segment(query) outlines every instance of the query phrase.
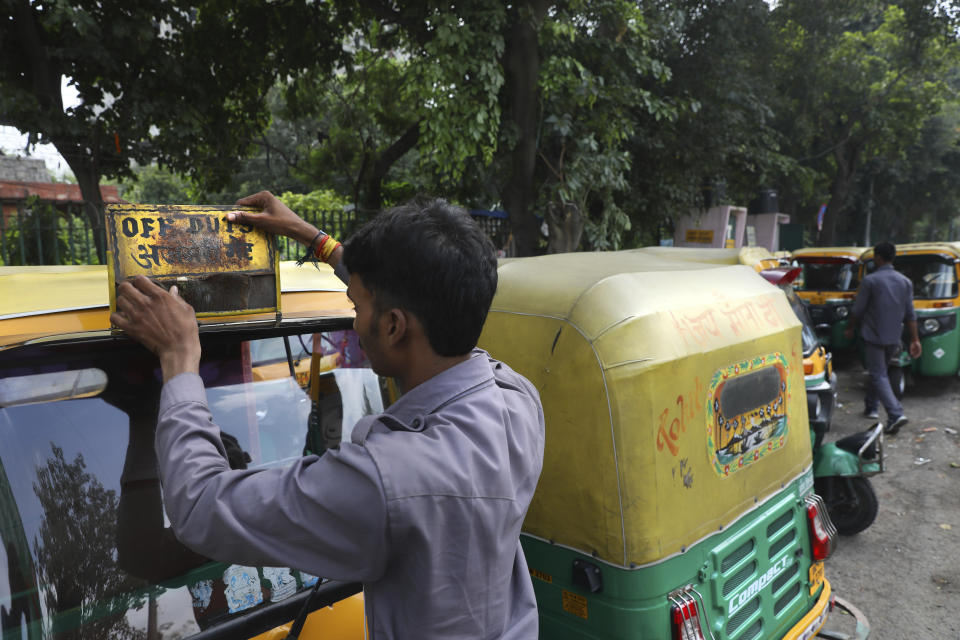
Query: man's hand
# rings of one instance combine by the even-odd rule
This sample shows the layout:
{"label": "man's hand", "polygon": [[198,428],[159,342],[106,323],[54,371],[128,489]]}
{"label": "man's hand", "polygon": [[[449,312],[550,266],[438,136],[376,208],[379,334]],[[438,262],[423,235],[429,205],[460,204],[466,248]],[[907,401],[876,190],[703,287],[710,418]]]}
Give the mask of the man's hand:
{"label": "man's hand", "polygon": [[[248,224],[277,235],[282,235],[293,239],[310,248],[314,248],[312,244],[320,232],[315,226],[304,220],[268,191],[262,191],[256,194],[242,198],[236,202],[236,206],[245,206],[261,209],[260,213],[235,211],[227,213],[227,219],[231,222]],[[344,249],[337,242],[331,254],[325,256],[325,262],[332,267],[339,278],[346,283],[349,277],[346,270],[341,264]]]}
{"label": "man's hand", "polygon": [[110,316],[111,323],[145,346],[159,357],[165,382],[177,375],[186,372],[198,373],[201,351],[196,317],[193,308],[179,296],[175,286],[168,292],[144,276],[137,276],[134,280],[121,283],[118,288],[117,311]]}
{"label": "man's hand", "polygon": [[919,359],[922,354],[922,347],[919,339],[915,339],[910,342],[909,349],[910,356],[914,359]]}
{"label": "man's hand", "polygon": [[246,206],[261,209],[260,213],[244,212],[236,211],[227,213],[227,219],[232,222],[247,224],[260,228],[270,233],[289,237],[305,245],[309,245],[318,233],[318,228],[301,218],[271,193],[267,191],[262,191],[258,193],[241,199],[236,202],[236,206]]}

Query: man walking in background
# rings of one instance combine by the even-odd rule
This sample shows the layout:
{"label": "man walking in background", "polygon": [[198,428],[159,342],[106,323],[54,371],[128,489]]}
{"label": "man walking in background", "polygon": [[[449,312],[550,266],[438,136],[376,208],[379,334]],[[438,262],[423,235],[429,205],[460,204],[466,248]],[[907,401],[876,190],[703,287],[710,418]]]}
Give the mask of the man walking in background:
{"label": "man walking in background", "polygon": [[845,336],[851,339],[855,328],[859,323],[864,344],[866,365],[869,373],[869,382],[865,402],[864,416],[871,418],[878,418],[878,403],[883,405],[887,413],[888,422],[885,432],[892,435],[909,421],[903,414],[902,406],[892,389],[887,370],[889,361],[900,354],[903,324],[906,323],[910,333],[909,353],[914,359],[919,358],[922,352],[913,303],[913,288],[911,280],[895,270],[892,263],[896,254],[896,246],[889,242],[883,242],[874,247],[874,262],[877,268],[865,277],[860,285]]}

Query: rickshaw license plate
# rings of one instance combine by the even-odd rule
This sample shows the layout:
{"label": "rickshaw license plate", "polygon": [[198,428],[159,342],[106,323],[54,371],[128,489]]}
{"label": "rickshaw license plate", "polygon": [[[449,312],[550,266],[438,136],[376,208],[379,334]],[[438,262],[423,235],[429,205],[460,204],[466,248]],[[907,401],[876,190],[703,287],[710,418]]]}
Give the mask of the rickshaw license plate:
{"label": "rickshaw license plate", "polygon": [[809,569],[810,594],[813,595],[820,587],[824,581],[824,565],[823,561],[819,561],[812,564]]}

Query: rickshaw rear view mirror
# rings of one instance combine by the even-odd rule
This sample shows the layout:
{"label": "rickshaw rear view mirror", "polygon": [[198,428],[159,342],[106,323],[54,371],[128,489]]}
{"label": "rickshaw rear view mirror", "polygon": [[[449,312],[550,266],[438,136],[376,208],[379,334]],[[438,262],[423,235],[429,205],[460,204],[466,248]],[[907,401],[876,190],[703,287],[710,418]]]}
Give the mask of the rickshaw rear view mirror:
{"label": "rickshaw rear view mirror", "polygon": [[792,283],[799,275],[802,271],[802,267],[775,267],[777,268],[766,269],[760,272],[763,277],[771,283],[777,286],[786,286]]}

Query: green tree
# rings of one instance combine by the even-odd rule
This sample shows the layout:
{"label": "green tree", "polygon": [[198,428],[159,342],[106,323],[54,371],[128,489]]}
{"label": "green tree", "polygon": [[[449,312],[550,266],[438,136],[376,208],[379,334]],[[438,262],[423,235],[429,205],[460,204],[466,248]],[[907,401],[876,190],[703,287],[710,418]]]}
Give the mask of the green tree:
{"label": "green tree", "polygon": [[945,80],[957,61],[957,49],[946,19],[939,14],[936,3],[903,2],[895,4],[871,0],[838,3],[827,0],[790,0],[779,3],[773,13],[780,44],[773,63],[780,81],[777,88],[782,100],[777,103],[778,127],[792,154],[805,169],[813,170],[813,180],[785,175],[791,198],[805,211],[815,211],[817,200],[828,202],[820,243],[833,245],[837,239],[838,219],[850,206],[857,181],[865,165],[878,158],[894,158],[918,141],[925,122],[940,111],[951,92]]}
{"label": "green tree", "polygon": [[638,110],[635,116],[637,124],[629,147],[634,158],[628,179],[632,188],[623,207],[639,227],[633,234],[633,242],[648,243],[658,240],[658,229],[673,219],[710,202],[748,203],[763,186],[768,186],[793,163],[782,149],[779,133],[773,128],[772,91],[768,60],[773,41],[768,4],[762,0],[664,0],[645,4],[645,12],[656,47],[657,60],[671,72],[669,78],[659,90],[660,97],[676,106],[677,118],[656,118]]}
{"label": "green tree", "polygon": [[632,159],[627,144],[635,132],[638,113],[655,121],[675,120],[677,111],[672,101],[661,98],[656,89],[670,77],[670,72],[654,55],[645,15],[634,4],[614,0],[601,2],[574,2],[553,11],[544,25],[540,39],[544,58],[540,75],[541,113],[539,128],[537,184],[540,190],[537,207],[544,212],[549,229],[548,252],[577,250],[582,230],[586,231],[589,247],[596,249],[618,248],[631,224],[629,218],[619,206],[615,197],[628,191],[627,175]]}
{"label": "green tree", "polygon": [[[301,2],[270,3],[211,0],[149,0],[137,3],[118,0],[72,0],[68,2],[0,0],[0,123],[28,132],[31,143],[51,142],[67,161],[89,206],[86,214],[95,227],[100,225],[100,178],[129,176],[131,159],[144,166],[156,162],[215,188],[227,182],[238,161],[267,123],[264,97],[278,75],[320,60],[332,65],[340,53],[341,35],[336,15],[325,3]],[[61,82],[67,78],[78,91],[80,104],[65,109],[61,96]],[[274,37],[286,33],[310,34],[300,38]]]}
{"label": "green tree", "polygon": [[128,608],[140,606],[142,602],[124,596],[138,586],[116,565],[115,548],[118,500],[115,491],[105,489],[99,481],[88,473],[82,455],[78,454],[72,462],[67,461],[61,448],[51,444],[53,455],[44,467],[38,468],[34,489],[44,513],[33,547],[48,610],[62,615],[54,616],[53,631],[57,638],[112,638],[138,640],[145,637],[143,633],[132,629],[125,616]]}

